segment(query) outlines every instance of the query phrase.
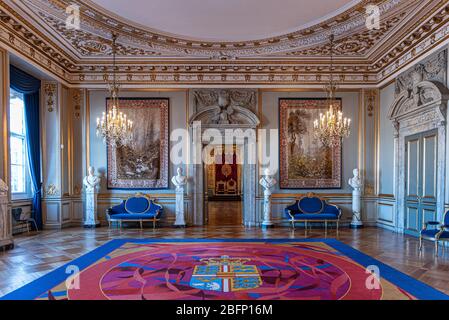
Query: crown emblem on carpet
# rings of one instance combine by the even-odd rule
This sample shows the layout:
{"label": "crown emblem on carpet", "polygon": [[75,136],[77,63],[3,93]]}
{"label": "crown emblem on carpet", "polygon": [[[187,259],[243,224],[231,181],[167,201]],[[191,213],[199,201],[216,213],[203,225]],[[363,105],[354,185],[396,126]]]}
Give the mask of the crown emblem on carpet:
{"label": "crown emblem on carpet", "polygon": [[225,292],[229,292],[246,290],[258,288],[262,283],[262,281],[257,266],[244,264],[252,260],[248,258],[234,258],[227,256],[218,257],[199,259],[203,264],[195,266],[190,282],[190,286],[194,288],[205,290]]}

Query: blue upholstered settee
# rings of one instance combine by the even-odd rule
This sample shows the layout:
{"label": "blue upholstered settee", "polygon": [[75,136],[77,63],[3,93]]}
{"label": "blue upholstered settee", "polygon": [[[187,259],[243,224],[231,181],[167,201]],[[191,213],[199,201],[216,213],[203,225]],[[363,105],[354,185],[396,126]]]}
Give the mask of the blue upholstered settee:
{"label": "blue upholstered settee", "polygon": [[440,241],[449,241],[449,211],[446,211],[443,218],[443,222],[441,223],[437,221],[429,221],[424,224],[424,228],[420,231],[419,245],[419,249],[422,251],[423,239],[430,240],[435,242],[435,254],[438,255],[438,247]]}
{"label": "blue upholstered settee", "polygon": [[138,194],[125,200],[120,204],[107,209],[106,215],[110,226],[112,222],[118,222],[121,229],[122,225],[122,222],[140,222],[140,228],[143,228],[143,222],[152,222],[155,229],[156,223],[160,218],[163,212],[163,207],[147,197],[141,194]]}
{"label": "blue upholstered settee", "polygon": [[308,193],[307,195],[298,200],[293,204],[285,208],[285,215],[290,221],[294,230],[296,222],[302,222],[305,224],[305,228],[307,231],[307,222],[317,222],[324,223],[326,231],[328,222],[335,222],[337,231],[338,233],[339,222],[342,212],[340,208],[335,205],[329,204],[324,200],[312,193]]}

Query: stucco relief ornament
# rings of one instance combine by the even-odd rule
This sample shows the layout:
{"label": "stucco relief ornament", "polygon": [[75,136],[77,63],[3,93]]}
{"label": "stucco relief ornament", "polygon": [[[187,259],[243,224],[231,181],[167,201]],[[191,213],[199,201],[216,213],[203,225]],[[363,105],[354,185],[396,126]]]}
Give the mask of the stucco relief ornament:
{"label": "stucco relief ornament", "polygon": [[269,169],[265,169],[264,172],[264,176],[259,180],[259,184],[264,188],[264,196],[263,215],[263,219],[262,226],[265,227],[271,227],[273,226],[273,222],[271,220],[271,196],[273,187],[276,185],[277,181],[271,176],[270,171]]}
{"label": "stucco relief ornament", "polygon": [[361,216],[361,195],[362,181],[360,177],[359,170],[357,168],[353,170],[353,177],[349,179],[348,184],[353,188],[352,197],[353,195],[352,206],[353,215],[350,227],[353,228],[359,228],[363,227]]}
{"label": "stucco relief ornament", "polygon": [[97,218],[97,198],[100,184],[101,180],[99,177],[94,174],[95,170],[91,165],[88,170],[88,175],[84,178],[83,183],[86,189],[86,210],[84,226],[89,228],[93,227],[94,228],[100,226],[100,223]]}
{"label": "stucco relief ornament", "polygon": [[180,168],[177,168],[177,175],[173,176],[171,181],[175,185],[176,189],[176,220],[174,224],[174,226],[181,227],[185,227],[186,223],[185,221],[184,210],[184,187],[187,183],[187,177],[182,175],[182,168],[178,167]]}
{"label": "stucco relief ornament", "polygon": [[1,179],[0,180],[0,195],[4,195],[8,192],[9,188],[7,184]]}
{"label": "stucco relief ornament", "polygon": [[10,213],[8,209],[8,198],[7,193],[9,188],[7,184],[0,178],[0,248],[4,248],[9,246],[11,249],[13,246],[13,242],[11,233],[10,218],[9,219]]}
{"label": "stucco relief ornament", "polygon": [[214,123],[221,124],[229,124],[234,122],[232,115],[234,112],[229,96],[229,95],[230,94],[225,91],[220,91],[218,98],[218,107],[219,109],[216,114],[213,118],[212,120]]}

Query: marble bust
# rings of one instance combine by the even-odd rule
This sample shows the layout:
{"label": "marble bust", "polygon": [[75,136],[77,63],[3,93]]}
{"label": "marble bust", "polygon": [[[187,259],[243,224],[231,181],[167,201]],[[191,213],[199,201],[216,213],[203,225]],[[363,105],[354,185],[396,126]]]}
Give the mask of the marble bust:
{"label": "marble bust", "polygon": [[360,190],[362,186],[362,183],[359,172],[359,168],[358,170],[357,168],[353,170],[353,177],[349,179],[348,184],[355,190]]}
{"label": "marble bust", "polygon": [[273,187],[277,182],[270,174],[270,170],[268,168],[264,170],[264,177],[263,175],[259,182],[260,184],[264,189],[264,194],[267,195],[271,195],[271,190]]}
{"label": "marble bust", "polygon": [[187,179],[186,176],[181,175],[183,174],[182,169],[183,168],[179,167],[177,169],[177,175],[173,176],[171,181],[175,186],[177,191],[181,190],[187,183]]}
{"label": "marble bust", "polygon": [[86,192],[91,193],[98,191],[100,183],[100,178],[94,174],[95,170],[94,167],[90,166],[88,170],[88,175],[84,178],[83,183],[86,188]]}

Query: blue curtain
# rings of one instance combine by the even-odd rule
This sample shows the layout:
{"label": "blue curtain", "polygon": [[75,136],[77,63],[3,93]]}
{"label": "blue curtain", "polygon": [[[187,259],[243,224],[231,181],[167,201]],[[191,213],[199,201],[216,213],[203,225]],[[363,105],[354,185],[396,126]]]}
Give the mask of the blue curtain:
{"label": "blue curtain", "polygon": [[33,218],[35,219],[38,229],[42,229],[41,191],[41,165],[40,161],[41,157],[40,150],[40,137],[39,104],[40,96],[39,92],[41,84],[40,80],[11,65],[10,68],[10,85],[12,89],[20,93],[24,94],[25,116],[25,121],[27,136],[27,147],[31,178],[34,192],[33,201]]}

